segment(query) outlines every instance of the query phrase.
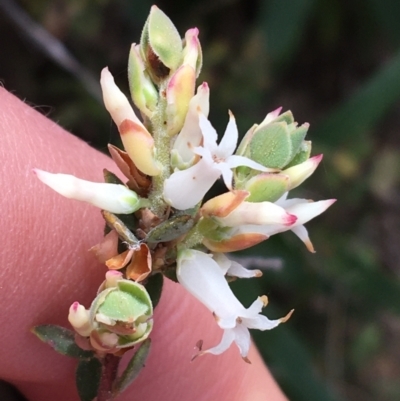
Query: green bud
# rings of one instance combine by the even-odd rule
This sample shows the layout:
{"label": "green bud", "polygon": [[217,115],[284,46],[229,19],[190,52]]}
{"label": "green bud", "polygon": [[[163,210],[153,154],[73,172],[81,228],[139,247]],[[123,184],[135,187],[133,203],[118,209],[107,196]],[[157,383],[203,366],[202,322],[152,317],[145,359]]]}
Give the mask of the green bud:
{"label": "green bud", "polygon": [[129,85],[132,99],[135,104],[143,114],[150,118],[158,103],[158,93],[145,69],[145,66],[140,54],[139,45],[132,44],[128,62],[128,73]]}
{"label": "green bud", "polygon": [[245,136],[239,146],[237,154],[243,155],[267,167],[272,168],[282,169],[287,166],[302,148],[303,144],[309,125],[304,123],[300,128],[294,120],[292,113],[288,111],[277,117],[277,110],[267,115],[267,116],[261,124],[257,126],[253,126]]}
{"label": "green bud", "polygon": [[278,174],[264,173],[256,176],[247,181],[244,188],[246,191],[250,192],[250,196],[245,200],[251,202],[261,202],[265,201],[274,202],[278,200],[284,193],[288,191],[289,185],[289,176],[282,174]]}
{"label": "green bud", "polygon": [[152,329],[153,323],[152,319],[153,309],[151,299],[144,286],[133,281],[124,279],[120,279],[115,271],[109,271],[106,276],[106,280],[100,288],[99,294],[93,302],[90,309],[90,320],[93,330],[90,335],[90,341],[93,348],[102,351],[114,352],[121,348],[131,347],[135,344],[144,341],[149,335]]}
{"label": "green bud", "polygon": [[149,72],[156,81],[160,81],[168,76],[171,70],[174,71],[181,65],[182,59],[182,40],[176,28],[172,22],[157,6],[153,5],[151,9],[150,14],[147,20],[142,33],[140,46],[143,59],[146,61]]}

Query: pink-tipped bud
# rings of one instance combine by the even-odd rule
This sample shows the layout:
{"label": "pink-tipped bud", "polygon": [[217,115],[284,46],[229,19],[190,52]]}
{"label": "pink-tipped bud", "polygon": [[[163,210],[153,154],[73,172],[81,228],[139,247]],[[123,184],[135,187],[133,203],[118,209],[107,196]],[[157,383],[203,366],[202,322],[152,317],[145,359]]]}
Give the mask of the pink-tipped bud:
{"label": "pink-tipped bud", "polygon": [[185,40],[186,44],[183,50],[183,65],[187,64],[191,66],[195,69],[197,78],[200,72],[202,65],[202,52],[200,42],[198,38],[199,32],[198,28],[192,28],[187,31],[185,35]]}
{"label": "pink-tipped bud", "polygon": [[77,333],[85,337],[89,336],[92,330],[92,327],[90,323],[89,315],[89,311],[85,309],[85,307],[77,302],[74,302],[71,306],[69,310],[68,320]]}
{"label": "pink-tipped bud", "polygon": [[321,154],[310,158],[304,162],[294,166],[282,171],[282,175],[283,174],[289,177],[289,186],[288,190],[291,190],[295,188],[305,181],[306,179],[312,175],[318,166],[324,156]]}
{"label": "pink-tipped bud", "polygon": [[297,218],[294,214],[287,213],[285,209],[271,202],[259,202],[255,203],[246,201],[242,203],[228,215],[225,217],[216,219],[224,226],[235,227],[246,225],[257,225],[280,224],[291,226],[296,222]]}
{"label": "pink-tipped bud", "polygon": [[117,287],[117,282],[122,279],[123,279],[123,275],[121,272],[114,270],[108,270],[105,276],[105,288]]}
{"label": "pink-tipped bud", "polygon": [[167,106],[166,110],[167,118],[167,130],[169,135],[172,136],[176,135],[182,128],[188,111],[190,99],[194,96],[196,76],[194,68],[190,64],[185,64],[178,68],[178,69],[171,78],[168,84],[166,92],[167,96]]}
{"label": "pink-tipped bud", "polygon": [[136,115],[131,106],[127,98],[118,87],[115,83],[114,78],[106,66],[101,73],[101,77],[100,82],[103,94],[103,98],[106,109],[107,109],[116,125],[119,127],[122,122],[126,119],[130,120],[141,126],[145,131],[145,128]]}

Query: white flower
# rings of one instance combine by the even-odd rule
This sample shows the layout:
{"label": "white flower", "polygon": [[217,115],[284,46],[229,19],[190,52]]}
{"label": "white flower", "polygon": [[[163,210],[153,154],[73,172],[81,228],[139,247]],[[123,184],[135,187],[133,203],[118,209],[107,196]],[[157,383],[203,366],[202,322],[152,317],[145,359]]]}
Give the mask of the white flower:
{"label": "white flower", "polygon": [[297,219],[292,225],[278,224],[249,224],[235,227],[236,228],[232,234],[235,235],[245,233],[258,233],[270,236],[286,231],[290,230],[296,234],[305,244],[307,248],[310,252],[315,252],[312,244],[309,238],[307,230],[304,225],[306,223],[326,210],[336,201],[336,199],[332,199],[314,202],[310,200],[297,198],[287,199],[287,193],[285,193],[279,200],[275,202],[275,205],[279,206],[285,210],[289,215],[293,215],[297,217]]}
{"label": "white flower", "polygon": [[38,169],[32,170],[42,182],[63,196],[69,198],[87,202],[95,206],[112,213],[123,214],[131,214],[143,206],[137,194],[123,185],[108,183],[98,183],[82,180],[72,175],[62,174],[54,174]]}
{"label": "white flower", "polygon": [[[243,156],[233,155],[237,144],[238,136],[238,132],[235,120],[233,114],[229,112],[230,119],[223,137],[219,144],[217,144],[217,134],[208,119],[199,111],[199,123],[203,137],[203,146],[198,146],[193,149],[193,153],[202,157],[199,162],[187,169],[180,171],[176,171],[165,181],[164,188],[164,199],[172,206],[178,209],[183,210],[193,207],[202,200],[206,193],[221,175],[227,188],[231,190],[233,174],[231,169],[240,166],[247,166],[254,169],[262,171],[276,171],[267,168]],[[182,195],[182,188],[186,191]]]}
{"label": "white flower", "polygon": [[240,351],[242,357],[248,361],[247,357],[250,345],[250,334],[248,329],[268,330],[274,328],[289,318],[292,312],[283,318],[275,320],[269,320],[267,317],[260,314],[262,308],[267,304],[267,297],[260,297],[247,309],[243,306],[235,296],[229,286],[225,278],[225,269],[220,267],[211,254],[207,254],[196,250],[183,250],[178,256],[177,278],[181,285],[208,308],[213,314],[218,324],[224,331],[221,341],[218,345],[202,352],[199,354],[210,353],[217,355],[222,353],[229,348],[232,343],[235,342]]}

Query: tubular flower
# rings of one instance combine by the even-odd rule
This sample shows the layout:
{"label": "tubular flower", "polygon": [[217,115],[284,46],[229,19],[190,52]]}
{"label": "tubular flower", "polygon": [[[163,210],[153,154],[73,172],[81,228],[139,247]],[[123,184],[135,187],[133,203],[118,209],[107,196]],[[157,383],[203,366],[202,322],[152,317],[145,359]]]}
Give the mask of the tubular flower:
{"label": "tubular flower", "polygon": [[74,199],[87,202],[95,206],[113,213],[122,214],[130,214],[136,211],[144,205],[142,201],[135,192],[120,184],[102,183],[96,183],[80,179],[72,175],[62,174],[54,174],[38,169],[34,169],[33,171],[41,181],[55,191],[67,198]]}
{"label": "tubular flower", "polygon": [[[183,210],[193,207],[200,202],[206,193],[221,175],[227,188],[231,190],[233,174],[231,169],[241,166],[245,166],[262,171],[276,171],[267,168],[243,156],[233,155],[237,144],[238,136],[238,132],[234,116],[229,111],[229,121],[225,132],[221,142],[217,145],[217,133],[207,118],[199,111],[199,125],[201,129],[203,137],[203,146],[193,147],[193,153],[201,156],[200,161],[186,170],[176,171],[165,181],[164,190],[164,199],[172,206],[178,209]],[[185,196],[182,196],[180,188],[185,188]]]}
{"label": "tubular flower", "polygon": [[288,319],[293,311],[281,319],[271,320],[260,314],[262,309],[267,303],[267,297],[259,297],[249,308],[245,308],[234,295],[225,278],[224,270],[211,255],[195,250],[183,250],[178,256],[177,278],[181,285],[208,308],[213,314],[217,323],[224,331],[221,341],[218,345],[207,350],[201,351],[200,355],[207,353],[218,355],[227,350],[233,342],[235,342],[243,359],[248,361],[247,357],[251,341],[248,329],[271,330]]}
{"label": "tubular flower", "polygon": [[282,232],[290,230],[302,240],[310,252],[315,252],[314,248],[309,238],[307,230],[304,225],[306,223],[319,215],[329,208],[337,199],[332,199],[315,202],[311,200],[295,198],[287,199],[287,193],[274,203],[285,210],[288,214],[296,216],[297,220],[290,226],[283,224],[266,224],[262,225],[256,224],[250,224],[239,226],[238,225],[232,234],[234,235],[246,233],[257,233],[266,235],[268,237]]}

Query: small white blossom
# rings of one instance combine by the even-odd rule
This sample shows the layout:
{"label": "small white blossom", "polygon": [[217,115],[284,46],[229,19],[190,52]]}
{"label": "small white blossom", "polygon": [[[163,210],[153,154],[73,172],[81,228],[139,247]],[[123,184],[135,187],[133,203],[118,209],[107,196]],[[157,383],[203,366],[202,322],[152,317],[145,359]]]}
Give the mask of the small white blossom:
{"label": "small white blossom", "polygon": [[87,202],[95,206],[112,213],[123,214],[130,214],[139,209],[142,205],[138,195],[123,185],[108,183],[96,183],[80,179],[72,175],[62,174],[54,174],[38,169],[32,170],[42,182],[63,196],[69,198]]}
{"label": "small white blossom", "polygon": [[[223,137],[219,144],[217,144],[217,133],[207,118],[199,111],[199,125],[201,129],[203,137],[203,146],[198,146],[193,148],[193,153],[201,156],[200,161],[187,169],[181,171],[177,170],[165,181],[164,188],[164,199],[172,206],[178,209],[183,210],[193,207],[202,200],[206,193],[221,175],[227,188],[231,190],[233,174],[231,169],[241,166],[247,166],[254,169],[262,171],[276,171],[267,168],[243,156],[233,155],[237,144],[238,136],[238,132],[235,120],[233,114],[229,113],[230,119]],[[182,195],[182,188],[186,192]]]}
{"label": "small white blossom", "polygon": [[196,250],[183,250],[178,256],[177,278],[181,285],[208,308],[212,312],[218,324],[224,331],[221,341],[218,345],[207,350],[201,352],[201,354],[205,353],[220,354],[227,350],[234,341],[239,349],[242,356],[246,361],[251,341],[250,336],[249,329],[269,330],[274,328],[289,318],[291,313],[283,318],[275,320],[271,320],[259,313],[266,304],[266,297],[259,297],[249,308],[245,308],[234,295],[225,278],[225,269],[218,264],[211,254],[207,254]]}

